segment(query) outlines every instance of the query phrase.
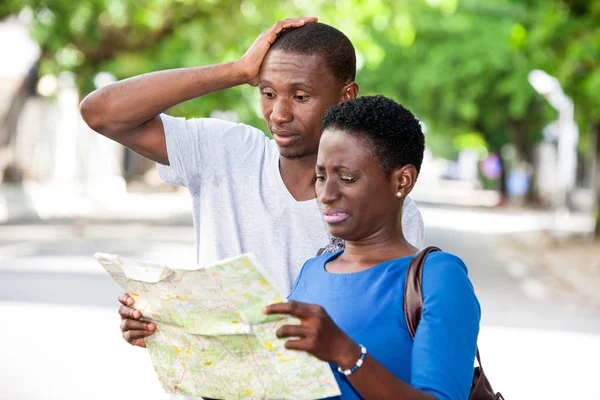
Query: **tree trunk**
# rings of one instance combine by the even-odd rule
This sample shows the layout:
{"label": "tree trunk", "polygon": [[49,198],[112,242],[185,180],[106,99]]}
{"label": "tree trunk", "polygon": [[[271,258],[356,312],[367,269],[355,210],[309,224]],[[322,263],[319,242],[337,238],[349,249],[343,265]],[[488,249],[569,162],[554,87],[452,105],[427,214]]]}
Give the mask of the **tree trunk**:
{"label": "tree trunk", "polygon": [[30,68],[21,85],[15,92],[12,98],[6,115],[0,126],[0,176],[4,179],[0,179],[0,181],[11,182],[21,182],[22,174],[17,165],[14,164],[13,157],[13,147],[16,138],[19,118],[24,108],[28,98],[35,95],[38,76],[39,60]]}
{"label": "tree trunk", "polygon": [[595,235],[596,239],[600,239],[600,122],[596,122],[592,128],[592,132],[594,143],[593,149],[595,152],[594,160],[595,164],[595,188],[596,210]]}
{"label": "tree trunk", "polygon": [[[514,146],[517,153],[517,159],[524,162],[533,167],[532,147],[529,138],[526,127],[527,125],[525,120],[517,119],[510,119],[508,122],[508,130],[511,141]],[[535,172],[532,167],[528,192],[524,199],[526,204],[535,204],[537,200],[533,184],[535,176],[534,177]]]}

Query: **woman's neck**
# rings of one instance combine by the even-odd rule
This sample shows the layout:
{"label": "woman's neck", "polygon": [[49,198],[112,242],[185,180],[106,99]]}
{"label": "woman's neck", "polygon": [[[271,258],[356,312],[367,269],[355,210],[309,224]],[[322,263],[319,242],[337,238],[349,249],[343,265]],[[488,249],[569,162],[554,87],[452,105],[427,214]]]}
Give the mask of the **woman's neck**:
{"label": "woman's neck", "polygon": [[410,256],[416,253],[417,249],[412,246],[401,236],[391,236],[384,238],[381,237],[364,239],[357,241],[346,241],[344,252],[336,259],[335,272],[353,272],[363,270],[390,260],[403,257]]}

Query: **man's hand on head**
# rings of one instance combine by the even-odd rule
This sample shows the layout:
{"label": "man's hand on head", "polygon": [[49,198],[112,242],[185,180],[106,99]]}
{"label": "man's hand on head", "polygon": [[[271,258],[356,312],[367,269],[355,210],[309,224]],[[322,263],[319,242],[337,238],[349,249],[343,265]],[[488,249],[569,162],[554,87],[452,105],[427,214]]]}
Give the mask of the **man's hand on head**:
{"label": "man's hand on head", "polygon": [[303,25],[307,22],[316,22],[318,18],[313,16],[312,17],[296,18],[289,18],[276,22],[273,27],[262,33],[258,37],[252,45],[240,59],[236,63],[245,77],[248,84],[253,86],[257,86],[259,82],[258,78],[261,65],[266,54],[281,32],[286,29],[299,27]]}

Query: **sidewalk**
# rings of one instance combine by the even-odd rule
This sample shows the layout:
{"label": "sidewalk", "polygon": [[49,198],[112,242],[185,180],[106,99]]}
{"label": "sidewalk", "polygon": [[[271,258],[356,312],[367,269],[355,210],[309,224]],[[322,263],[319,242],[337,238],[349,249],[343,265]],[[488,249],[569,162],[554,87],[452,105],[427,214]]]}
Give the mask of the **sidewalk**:
{"label": "sidewalk", "polygon": [[[600,243],[588,240],[594,221],[589,215],[575,214],[559,218],[550,211],[504,207],[486,207],[484,203],[490,199],[491,194],[483,192],[472,192],[471,205],[465,205],[466,194],[455,191],[445,195],[439,187],[436,191],[422,191],[412,198],[417,201],[427,229],[441,229],[455,231],[465,231],[497,235],[498,245],[505,249],[507,268],[512,275],[524,274],[522,269],[526,268],[530,273],[540,276],[545,283],[565,295],[571,297],[584,304],[600,308]],[[189,195],[185,190],[179,191],[140,193],[128,193],[124,186],[113,185],[112,189],[94,190],[66,186],[30,184],[23,186],[0,185],[0,224],[10,224],[64,221],[117,222],[121,224],[143,221],[168,225],[190,225],[192,205]],[[553,238],[550,233],[558,227],[566,234],[562,239]],[[510,267],[520,262],[527,267]]]}
{"label": "sidewalk", "polygon": [[[542,276],[545,283],[549,283],[558,294],[568,298],[583,306],[600,309],[600,241],[575,237],[554,238],[547,231],[533,234],[504,236],[503,245],[511,250],[516,259],[529,267],[538,275]],[[525,272],[512,270],[512,274],[517,275]]]}
{"label": "sidewalk", "polygon": [[[172,190],[172,186],[161,184],[160,188],[168,190],[163,192],[132,192],[127,189],[122,178],[111,180],[100,180],[94,184],[83,185],[47,183],[28,183],[21,185],[0,184],[0,224],[26,220],[43,220],[60,218],[121,219],[149,219],[154,220],[168,218],[178,215],[191,215],[191,201],[186,189]],[[496,206],[500,200],[498,193],[494,191],[468,189],[453,182],[442,182],[438,184],[417,186],[410,196],[413,200],[429,204],[450,205],[464,207],[481,207],[488,208]]]}
{"label": "sidewalk", "polygon": [[153,221],[179,219],[185,218],[190,223],[192,206],[189,194],[184,191],[156,192],[148,193],[129,193],[123,185],[116,183],[98,188],[88,188],[66,185],[29,183],[22,185],[0,185],[0,224],[13,223],[26,221],[33,222],[42,220],[65,219],[118,220],[128,221],[137,220],[149,220]]}

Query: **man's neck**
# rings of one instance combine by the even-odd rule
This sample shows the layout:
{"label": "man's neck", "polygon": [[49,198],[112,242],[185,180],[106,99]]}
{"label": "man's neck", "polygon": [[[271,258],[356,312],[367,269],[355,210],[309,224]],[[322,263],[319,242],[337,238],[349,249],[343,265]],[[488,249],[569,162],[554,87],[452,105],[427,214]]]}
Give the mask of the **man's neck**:
{"label": "man's neck", "polygon": [[287,158],[280,155],[279,162],[279,168],[282,179],[290,194],[298,201],[304,201],[316,198],[314,186],[315,184],[315,169],[317,154],[296,158]]}

